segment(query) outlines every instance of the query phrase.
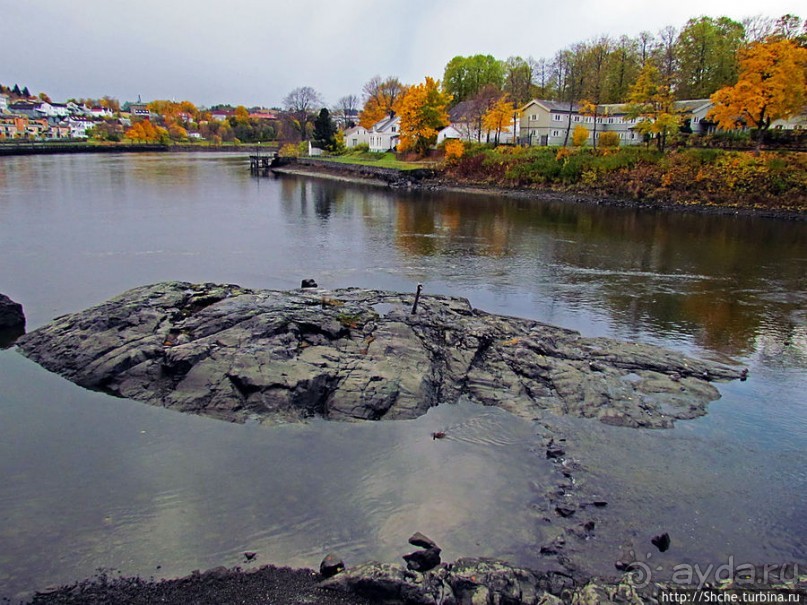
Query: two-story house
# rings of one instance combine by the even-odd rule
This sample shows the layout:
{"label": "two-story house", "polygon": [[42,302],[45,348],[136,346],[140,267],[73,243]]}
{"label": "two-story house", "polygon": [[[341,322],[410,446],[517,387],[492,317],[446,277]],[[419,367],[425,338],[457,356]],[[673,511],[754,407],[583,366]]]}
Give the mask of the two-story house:
{"label": "two-story house", "polygon": [[[583,113],[577,104],[535,99],[526,104],[521,110],[521,135],[519,139],[524,145],[559,146],[571,143],[571,136],[577,126],[582,125],[590,132],[587,144],[591,145],[604,132],[613,132],[617,134],[622,145],[634,145],[642,143],[644,139],[636,127],[642,118],[629,117],[627,104],[601,104],[597,106],[596,116],[590,113]],[[705,118],[713,104],[707,99],[675,101],[673,108],[691,128],[693,133],[706,134],[713,125]]]}
{"label": "two-story house", "polygon": [[369,149],[372,152],[384,152],[396,150],[400,136],[400,119],[398,116],[383,119],[372,126],[367,132]]}

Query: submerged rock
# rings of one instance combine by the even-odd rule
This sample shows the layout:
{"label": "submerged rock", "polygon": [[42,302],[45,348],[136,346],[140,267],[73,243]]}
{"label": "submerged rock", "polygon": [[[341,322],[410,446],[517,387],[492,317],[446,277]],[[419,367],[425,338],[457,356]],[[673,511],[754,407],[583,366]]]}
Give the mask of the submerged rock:
{"label": "submerged rock", "polygon": [[464,397],[532,419],[542,410],[598,419],[605,423],[634,427],[670,427],[675,419],[702,416],[708,402],[720,396],[710,381],[740,378],[740,370],[715,363],[697,360],[660,347],[601,338],[583,338],[579,333],[530,320],[500,316],[473,309],[466,299],[421,294],[417,314],[411,314],[414,295],[361,289],[272,291],[243,289],[237,286],[170,282],[136,288],[93,308],[59,318],[19,339],[18,345],[27,356],[79,385],[169,408],[231,420],[292,421],[315,415],[335,420],[415,418],[432,406]]}

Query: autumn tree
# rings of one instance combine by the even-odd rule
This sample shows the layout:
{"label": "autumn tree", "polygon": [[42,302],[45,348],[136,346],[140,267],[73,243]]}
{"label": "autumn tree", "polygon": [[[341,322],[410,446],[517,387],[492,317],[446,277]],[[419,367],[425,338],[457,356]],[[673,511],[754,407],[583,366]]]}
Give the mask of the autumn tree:
{"label": "autumn tree", "polygon": [[498,146],[500,139],[500,134],[510,132],[510,125],[514,118],[516,111],[512,102],[508,101],[506,96],[501,96],[484,115],[482,119],[482,124],[485,130],[495,133],[494,143]]}
{"label": "autumn tree", "polygon": [[774,120],[790,117],[803,109],[807,101],[805,73],[807,69],[807,48],[800,46],[791,39],[771,37],[765,41],[753,43],[740,53],[740,74],[736,84],[722,88],[710,97],[714,105],[709,116],[716,121],[721,129],[730,130],[750,126],[758,130],[757,151],[760,147],[764,132],[768,130]]}
{"label": "autumn tree", "polygon": [[305,140],[307,136],[307,130],[306,126],[311,116],[315,110],[324,104],[320,95],[316,90],[309,86],[303,86],[293,90],[284,98],[284,107],[289,113],[292,119],[292,125],[300,134],[302,139]]}
{"label": "autumn tree", "polygon": [[395,77],[389,77],[383,81],[380,76],[375,76],[363,86],[364,106],[360,115],[360,125],[368,129],[378,121],[396,116],[398,105],[407,88]]}
{"label": "autumn tree", "polygon": [[440,82],[426,76],[425,82],[414,86],[409,87],[401,100],[399,112],[400,120],[400,139],[399,150],[404,151],[411,150],[424,155],[436,140],[438,131],[449,123],[447,108],[451,100],[451,95],[441,89]]}
{"label": "autumn tree", "polygon": [[169,134],[166,129],[155,125],[149,120],[143,120],[133,124],[131,128],[125,132],[125,137],[129,139],[141,142],[156,143],[164,143],[168,142]]}
{"label": "autumn tree", "polygon": [[458,103],[474,96],[481,90],[487,86],[494,86],[501,91],[504,84],[505,69],[503,63],[490,55],[479,54],[467,57],[456,56],[447,64],[444,70],[443,87],[453,98],[453,103]]}
{"label": "autumn tree", "polygon": [[[148,111],[159,116],[168,127],[176,123],[183,126],[196,117],[199,112],[195,105],[188,100],[179,102],[168,100],[155,100],[147,104]],[[105,101],[102,98],[97,104],[104,106],[109,106],[101,104]]]}
{"label": "autumn tree", "polygon": [[680,125],[680,116],[674,111],[674,99],[669,86],[663,82],[660,71],[653,63],[648,63],[642,70],[637,80],[630,90],[627,115],[631,119],[640,118],[636,129],[647,137],[654,137],[660,150],[664,150],[669,135],[677,131]]}

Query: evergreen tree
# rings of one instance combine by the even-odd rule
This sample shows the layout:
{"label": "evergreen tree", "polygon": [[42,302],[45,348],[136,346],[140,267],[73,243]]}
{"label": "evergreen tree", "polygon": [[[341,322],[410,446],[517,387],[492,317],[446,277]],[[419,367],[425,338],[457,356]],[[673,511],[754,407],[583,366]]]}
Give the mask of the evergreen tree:
{"label": "evergreen tree", "polygon": [[314,128],[312,136],[312,142],[315,147],[332,151],[335,147],[335,137],[337,130],[327,108],[322,108],[318,116],[314,122]]}
{"label": "evergreen tree", "polygon": [[19,97],[23,94],[22,93],[17,83],[16,85],[16,82],[12,90],[12,95]]}
{"label": "evergreen tree", "polygon": [[27,98],[31,97],[28,87],[26,85],[22,91],[22,96],[26,97]]}

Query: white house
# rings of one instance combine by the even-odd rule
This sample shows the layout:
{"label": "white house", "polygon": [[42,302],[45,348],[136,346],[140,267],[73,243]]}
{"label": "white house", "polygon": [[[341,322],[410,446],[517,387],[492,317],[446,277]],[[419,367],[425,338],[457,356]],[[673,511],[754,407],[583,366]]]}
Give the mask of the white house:
{"label": "white house", "polygon": [[87,130],[93,127],[94,123],[91,119],[83,116],[70,116],[66,122],[70,129],[70,137],[72,138],[79,139],[88,138]]}
{"label": "white house", "polygon": [[438,132],[436,143],[439,144],[448,139],[470,140],[464,136],[464,134],[453,125],[449,125]]}
{"label": "white house", "polygon": [[368,130],[361,126],[358,126],[346,129],[343,134],[344,136],[344,144],[346,148],[353,148],[361,144],[369,144],[369,137]]}
{"label": "white house", "polygon": [[372,152],[384,152],[396,150],[399,141],[400,133],[400,117],[392,117],[379,121],[370,128],[368,132],[368,138],[369,150]]}
{"label": "white house", "polygon": [[8,109],[8,96],[4,94],[0,94],[0,113],[5,113]]}
{"label": "white house", "polygon": [[93,117],[100,118],[110,117],[114,114],[109,108],[100,106],[94,106],[89,109]]}

